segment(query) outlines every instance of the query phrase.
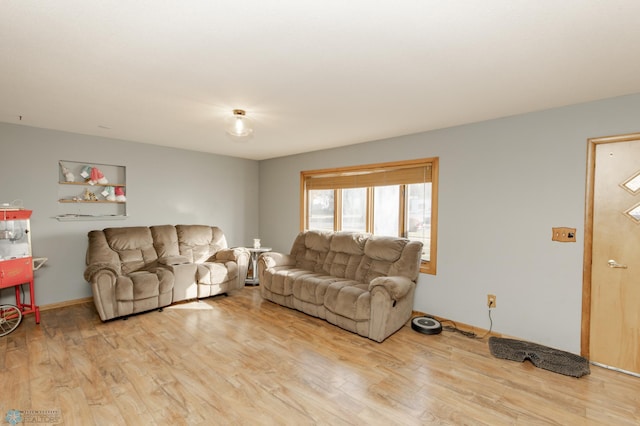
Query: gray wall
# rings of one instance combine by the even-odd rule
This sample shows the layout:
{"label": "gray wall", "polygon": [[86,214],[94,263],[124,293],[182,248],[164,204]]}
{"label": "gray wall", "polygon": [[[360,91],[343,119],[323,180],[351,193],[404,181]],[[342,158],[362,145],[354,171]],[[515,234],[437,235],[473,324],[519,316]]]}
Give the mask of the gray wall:
{"label": "gray wall", "polygon": [[[580,332],[585,178],[587,138],[640,131],[640,94],[384,140],[259,162],[109,139],[0,123],[0,203],[22,198],[26,208],[34,210],[32,225],[33,255],[49,257],[47,265],[35,273],[37,301],[42,305],[89,297],[90,289],[82,277],[88,230],[116,226],[193,223],[218,225],[225,230],[231,246],[250,244],[253,237],[261,237],[264,245],[287,253],[299,228],[299,172],[307,170],[436,156],[440,157],[440,173],[438,275],[420,275],[414,309],[484,328],[489,328],[485,294],[496,293],[498,307],[493,310],[494,331],[579,353]],[[127,167],[128,220],[118,221],[60,222],[53,218],[58,212],[58,163],[60,159],[91,163],[119,164]],[[555,226],[577,227],[578,243],[551,243],[551,228]],[[0,300],[11,301],[12,292],[3,289]]]}
{"label": "gray wall", "polygon": [[[494,331],[579,353],[580,337],[583,242],[587,138],[640,131],[640,94],[594,102],[340,148],[269,160],[260,162],[260,234],[264,245],[287,253],[299,228],[299,171],[436,156],[440,157],[438,245],[438,274],[420,276],[414,309],[486,329],[490,327],[486,302],[487,293],[497,294],[497,307],[492,311]],[[556,226],[577,227],[577,243],[551,242],[551,228]]]}
{"label": "gray wall", "polygon": [[[91,296],[90,286],[83,279],[84,263],[88,230],[110,227],[167,224],[206,224],[219,226],[223,229],[231,246],[248,245],[258,233],[258,175],[259,163],[255,161],[76,134],[0,123],[0,203],[22,198],[25,208],[33,210],[31,225],[34,256],[50,258],[45,266],[35,272],[36,303],[43,305],[78,299]],[[54,218],[58,213],[58,160],[124,165],[127,173],[127,220],[60,222]],[[13,293],[7,288],[0,295],[2,301],[11,302]]]}

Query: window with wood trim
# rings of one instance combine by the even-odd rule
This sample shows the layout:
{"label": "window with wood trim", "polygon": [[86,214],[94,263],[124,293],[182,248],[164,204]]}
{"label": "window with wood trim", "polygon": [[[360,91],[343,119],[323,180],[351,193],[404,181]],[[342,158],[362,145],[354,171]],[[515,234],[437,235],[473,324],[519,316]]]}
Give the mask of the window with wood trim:
{"label": "window with wood trim", "polygon": [[438,157],[423,159],[301,172],[301,229],[366,232],[376,235],[398,236],[423,242],[421,273],[436,274],[437,244],[437,227]]}

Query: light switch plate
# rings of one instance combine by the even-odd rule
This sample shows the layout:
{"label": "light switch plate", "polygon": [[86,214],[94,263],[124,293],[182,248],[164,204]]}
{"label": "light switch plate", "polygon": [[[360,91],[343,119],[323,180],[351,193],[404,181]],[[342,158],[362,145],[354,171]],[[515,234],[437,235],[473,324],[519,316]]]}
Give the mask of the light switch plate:
{"label": "light switch plate", "polygon": [[553,227],[552,230],[552,241],[565,242],[576,242],[576,228],[560,227]]}

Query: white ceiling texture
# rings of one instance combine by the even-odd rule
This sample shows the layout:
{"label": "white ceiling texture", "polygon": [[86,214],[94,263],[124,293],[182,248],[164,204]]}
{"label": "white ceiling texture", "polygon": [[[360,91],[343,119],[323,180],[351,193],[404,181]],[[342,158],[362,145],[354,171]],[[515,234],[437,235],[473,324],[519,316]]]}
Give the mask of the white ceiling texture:
{"label": "white ceiling texture", "polygon": [[[407,134],[610,97],[640,92],[640,0],[402,0],[390,1],[362,0],[216,0],[3,0],[0,5],[0,121],[259,160]],[[254,120],[254,136],[242,143],[224,133],[224,118],[240,107]]]}

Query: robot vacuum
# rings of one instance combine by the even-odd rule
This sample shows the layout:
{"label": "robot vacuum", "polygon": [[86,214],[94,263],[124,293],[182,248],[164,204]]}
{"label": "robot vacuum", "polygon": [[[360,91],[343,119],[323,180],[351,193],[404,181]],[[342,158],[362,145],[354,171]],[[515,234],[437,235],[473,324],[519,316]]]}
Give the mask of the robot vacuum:
{"label": "robot vacuum", "polygon": [[411,321],[411,325],[412,329],[423,334],[433,335],[434,334],[438,334],[442,332],[442,326],[440,322],[433,318],[429,317],[422,316],[420,317],[414,317]]}

